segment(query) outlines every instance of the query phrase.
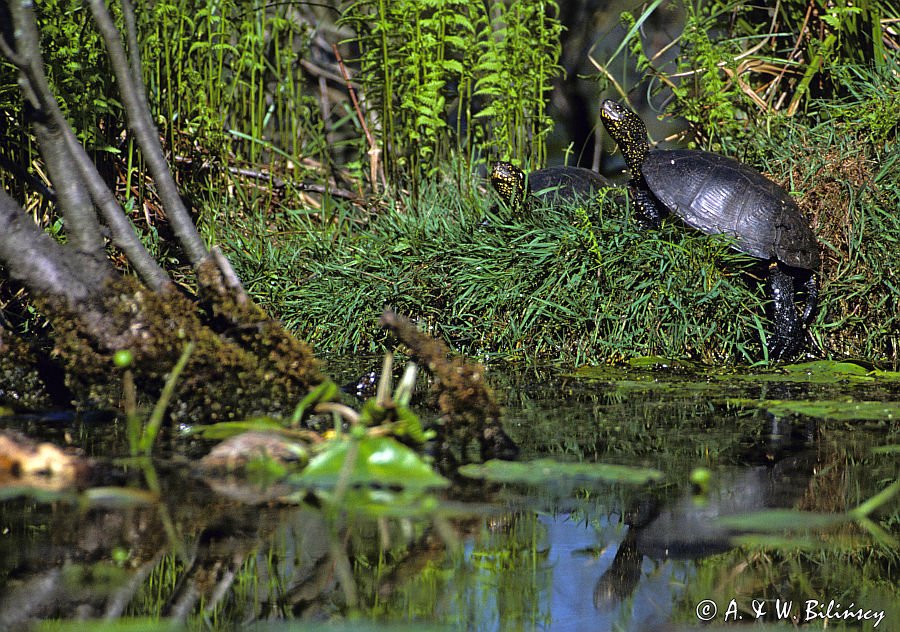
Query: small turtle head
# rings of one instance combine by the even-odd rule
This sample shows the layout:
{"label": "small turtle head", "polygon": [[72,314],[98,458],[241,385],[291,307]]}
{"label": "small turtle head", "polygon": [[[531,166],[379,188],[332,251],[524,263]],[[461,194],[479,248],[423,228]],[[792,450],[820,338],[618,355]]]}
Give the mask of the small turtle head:
{"label": "small turtle head", "polygon": [[600,115],[601,120],[606,130],[618,145],[633,176],[640,172],[640,168],[649,151],[649,145],[646,127],[638,115],[627,107],[607,98],[602,104]]}
{"label": "small turtle head", "polygon": [[501,161],[494,163],[491,170],[490,179],[492,185],[499,195],[503,202],[510,206],[516,206],[524,202],[526,195],[526,174],[519,168],[508,162]]}

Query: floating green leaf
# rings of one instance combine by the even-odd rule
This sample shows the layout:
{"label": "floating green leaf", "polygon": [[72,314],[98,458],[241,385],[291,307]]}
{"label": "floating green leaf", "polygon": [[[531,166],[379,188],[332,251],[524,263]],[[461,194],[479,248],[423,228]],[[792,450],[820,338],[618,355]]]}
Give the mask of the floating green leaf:
{"label": "floating green leaf", "polygon": [[318,487],[333,487],[337,484],[348,456],[352,457],[351,446],[357,446],[355,461],[346,482],[351,485],[374,485],[414,489],[449,486],[449,481],[438,474],[413,451],[390,437],[365,437],[359,440],[345,439],[335,440],[320,454],[314,458],[303,472],[291,478],[291,482],[299,485]]}
{"label": "floating green leaf", "polygon": [[786,509],[775,509],[735,515],[719,518],[717,524],[724,527],[745,532],[768,533],[776,533],[809,529],[824,529],[848,521],[848,516],[839,514],[817,513]]}
{"label": "floating green leaf", "polygon": [[17,484],[13,485],[4,485],[0,486],[0,503],[18,498],[29,498],[40,503],[50,503],[64,501],[76,502],[77,498],[76,494],[71,491],[42,488],[25,484]]}
{"label": "floating green leaf", "polygon": [[744,406],[754,406],[766,410],[776,415],[800,414],[816,418],[840,421],[856,420],[860,421],[883,420],[893,420],[900,419],[900,402],[861,401],[847,400],[770,400],[728,399],[729,403]]}
{"label": "floating green leaf", "polygon": [[270,417],[258,417],[245,420],[229,422],[222,422],[214,424],[191,427],[190,433],[199,435],[208,439],[224,439],[232,437],[248,431],[284,431],[286,426],[280,421]]}
{"label": "floating green leaf", "polygon": [[564,463],[546,459],[539,459],[528,462],[517,462],[494,460],[481,464],[473,464],[460,467],[459,472],[467,477],[484,479],[496,482],[513,482],[537,484],[563,480],[596,481],[642,484],[662,479],[663,474],[655,469],[596,463]]}
{"label": "floating green leaf", "polygon": [[845,382],[860,382],[865,383],[879,381],[900,381],[900,372],[878,370],[855,362],[826,360],[808,362],[783,366],[773,371],[753,375],[733,376],[738,379],[772,382],[799,382],[827,384]]}
{"label": "floating green leaf", "polygon": [[859,364],[851,362],[836,361],[828,360],[819,360],[803,363],[791,364],[783,366],[782,369],[785,373],[794,374],[803,373],[809,375],[821,374],[842,375],[846,376],[850,375],[863,376],[870,372],[866,368]]}
{"label": "floating green leaf", "polygon": [[151,491],[133,488],[104,486],[88,489],[82,494],[86,502],[92,508],[100,507],[109,509],[116,508],[116,509],[154,504],[159,501],[159,495]]}
{"label": "floating green leaf", "polygon": [[640,356],[628,360],[628,365],[635,368],[654,369],[687,368],[691,368],[695,365],[687,361],[659,356]]}

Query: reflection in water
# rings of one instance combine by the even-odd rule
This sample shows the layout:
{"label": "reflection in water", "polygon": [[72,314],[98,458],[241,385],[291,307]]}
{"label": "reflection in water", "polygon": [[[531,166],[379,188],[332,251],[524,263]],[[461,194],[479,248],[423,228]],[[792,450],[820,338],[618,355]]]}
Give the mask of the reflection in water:
{"label": "reflection in water", "polygon": [[[311,497],[286,497],[290,488],[255,489],[235,480],[204,478],[180,456],[152,467],[99,462],[104,484],[147,489],[156,478],[159,501],[81,506],[85,498],[43,493],[20,498],[8,489],[0,506],[0,630],[19,630],[31,620],[165,616],[201,628],[286,620],[323,621],[357,612],[367,619],[461,625],[467,629],[650,630],[689,620],[694,587],[712,573],[735,596],[742,590],[726,556],[707,557],[728,549],[731,533],[716,525],[716,517],[774,507],[802,506],[813,511],[844,511],[876,493],[896,470],[882,457],[872,457],[869,446],[898,443],[896,423],[865,426],[819,423],[804,417],[778,418],[732,402],[737,398],[834,398],[819,387],[749,385],[720,387],[706,382],[643,380],[581,382],[525,372],[499,391],[516,394],[507,401],[508,428],[529,456],[656,467],[667,475],[664,484],[646,487],[553,480],[534,486],[466,482],[446,493],[429,513],[407,510],[397,502],[375,508],[372,495],[359,494],[354,513],[330,510]],[[841,550],[828,563],[825,549],[803,584],[821,591],[808,599],[844,594],[865,600],[863,567]],[[756,589],[776,596],[804,566],[791,557],[782,569],[774,564],[753,576]],[[870,559],[880,550],[865,541],[869,584],[887,586],[892,567]],[[709,493],[699,499],[690,492],[688,472],[699,464],[714,471]],[[75,426],[64,432],[95,443],[88,429]]]}
{"label": "reflection in water", "polygon": [[[814,455],[810,450],[796,457],[789,457],[772,467],[761,466],[721,473],[716,487],[701,497],[688,492],[674,502],[656,510],[652,516],[642,516],[641,522],[633,522],[621,542],[612,563],[596,584],[594,591],[594,605],[600,611],[612,610],[638,590],[648,573],[643,569],[649,561],[658,573],[658,564],[671,568],[669,561],[696,559],[728,550],[732,546],[730,538],[736,533],[718,525],[716,518],[774,508],[789,508],[813,473]],[[664,598],[653,599],[653,604],[669,604],[678,597],[674,593]],[[671,578],[673,587],[686,584],[686,575]],[[663,618],[653,617],[657,623],[662,623],[669,614],[666,610]],[[685,567],[679,567],[680,572],[685,573]]]}
{"label": "reflection in water", "polygon": [[[551,605],[554,629],[565,630],[593,629],[600,630],[649,630],[659,623],[666,622],[690,573],[690,566],[684,563],[646,558],[635,550],[632,538],[622,536],[622,524],[599,520],[590,528],[565,516],[548,519],[547,541],[554,552],[549,563],[555,568]],[[603,543],[599,557],[584,556],[581,552]]]}

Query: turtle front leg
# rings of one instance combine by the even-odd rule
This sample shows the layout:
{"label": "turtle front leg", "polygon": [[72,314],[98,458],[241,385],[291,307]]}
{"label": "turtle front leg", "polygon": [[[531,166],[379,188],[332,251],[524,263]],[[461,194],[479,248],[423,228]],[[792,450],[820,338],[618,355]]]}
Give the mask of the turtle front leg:
{"label": "turtle front leg", "polygon": [[803,328],[794,299],[794,278],[785,272],[778,264],[773,262],[769,267],[768,282],[768,288],[773,304],[773,317],[774,331],[770,337],[768,344],[768,352],[770,360],[789,359],[797,353],[802,345],[803,339]]}
{"label": "turtle front leg", "polygon": [[638,220],[643,228],[658,228],[666,214],[666,212],[664,208],[648,188],[641,177],[641,181],[633,181],[629,182],[629,192],[633,203],[633,207],[638,211]]}
{"label": "turtle front leg", "polygon": [[816,312],[818,301],[818,287],[817,276],[815,272],[811,272],[809,278],[805,281],[804,286],[806,293],[806,304],[802,316],[802,321],[804,326],[808,326]]}

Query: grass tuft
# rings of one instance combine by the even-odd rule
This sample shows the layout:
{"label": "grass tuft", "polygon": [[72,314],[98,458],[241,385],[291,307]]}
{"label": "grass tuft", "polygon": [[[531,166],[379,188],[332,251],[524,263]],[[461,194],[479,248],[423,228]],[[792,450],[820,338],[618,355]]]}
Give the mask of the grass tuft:
{"label": "grass tuft", "polygon": [[[232,251],[232,256],[250,291],[321,352],[353,353],[378,351],[382,347],[375,323],[385,305],[419,320],[433,334],[443,337],[460,350],[475,356],[527,359],[557,359],[570,362],[617,360],[638,355],[686,356],[707,362],[749,362],[759,357],[762,344],[759,321],[764,309],[762,291],[744,278],[754,261],[731,250],[727,242],[683,230],[672,223],[657,231],[640,232],[608,196],[590,208],[538,208],[528,217],[512,217],[505,209],[492,213],[488,196],[463,204],[456,188],[433,181],[412,204],[395,203],[359,232],[351,221],[330,231],[320,231],[297,216],[254,237],[267,247]],[[278,275],[257,275],[260,270],[279,270]]]}

